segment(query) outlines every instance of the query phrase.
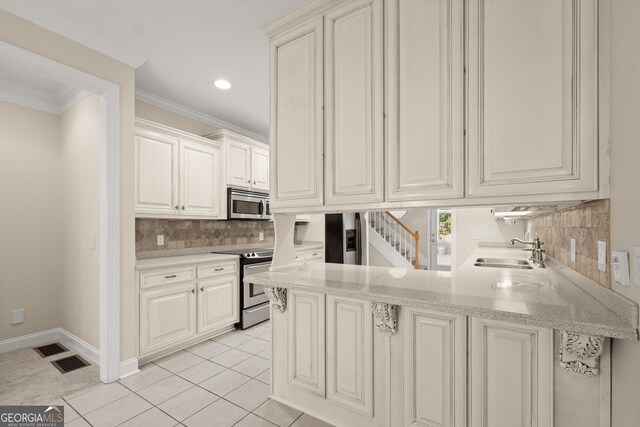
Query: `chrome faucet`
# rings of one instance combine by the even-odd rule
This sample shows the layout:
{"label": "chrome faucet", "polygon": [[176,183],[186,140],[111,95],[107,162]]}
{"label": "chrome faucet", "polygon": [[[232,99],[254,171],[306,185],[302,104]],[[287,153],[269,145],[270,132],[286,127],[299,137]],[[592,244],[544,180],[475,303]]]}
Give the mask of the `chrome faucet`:
{"label": "chrome faucet", "polygon": [[514,245],[516,241],[523,244],[531,245],[532,247],[531,251],[532,253],[530,260],[541,268],[546,268],[544,261],[544,256],[545,250],[541,249],[541,246],[545,243],[540,241],[536,233],[536,238],[532,241],[526,241],[516,238],[511,239],[509,244]]}

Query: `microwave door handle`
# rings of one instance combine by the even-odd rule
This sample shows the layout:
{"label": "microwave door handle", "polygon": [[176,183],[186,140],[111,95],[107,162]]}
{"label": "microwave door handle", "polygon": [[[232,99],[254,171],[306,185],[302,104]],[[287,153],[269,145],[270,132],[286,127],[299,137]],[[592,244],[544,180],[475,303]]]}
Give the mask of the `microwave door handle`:
{"label": "microwave door handle", "polygon": [[261,202],[261,210],[260,214],[262,217],[266,217],[267,213],[267,203],[265,199],[262,199]]}

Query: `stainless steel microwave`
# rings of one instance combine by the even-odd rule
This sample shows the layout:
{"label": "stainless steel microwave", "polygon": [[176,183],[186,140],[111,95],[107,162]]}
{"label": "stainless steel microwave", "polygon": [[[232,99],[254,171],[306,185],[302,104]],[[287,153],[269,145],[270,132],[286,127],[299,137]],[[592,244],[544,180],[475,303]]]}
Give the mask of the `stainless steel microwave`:
{"label": "stainless steel microwave", "polygon": [[228,187],[227,191],[228,199],[227,219],[244,219],[267,220],[271,219],[271,215],[269,205],[269,193],[256,192]]}

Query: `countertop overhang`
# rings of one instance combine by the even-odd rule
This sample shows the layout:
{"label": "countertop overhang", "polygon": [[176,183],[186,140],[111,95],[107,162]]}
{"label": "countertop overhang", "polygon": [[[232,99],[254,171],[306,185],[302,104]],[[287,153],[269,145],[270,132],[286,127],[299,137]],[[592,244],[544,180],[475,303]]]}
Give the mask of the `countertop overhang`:
{"label": "countertop overhang", "polygon": [[511,258],[528,259],[528,253],[519,249],[481,248],[470,257],[460,268],[453,272],[446,272],[323,263],[311,264],[247,276],[244,281],[265,286],[286,288],[419,308],[563,330],[575,333],[638,340],[638,305],[608,289],[593,288],[598,301],[585,282],[590,280],[581,275],[569,273],[556,262],[550,259],[546,269],[520,270],[479,267],[473,265],[477,257]]}

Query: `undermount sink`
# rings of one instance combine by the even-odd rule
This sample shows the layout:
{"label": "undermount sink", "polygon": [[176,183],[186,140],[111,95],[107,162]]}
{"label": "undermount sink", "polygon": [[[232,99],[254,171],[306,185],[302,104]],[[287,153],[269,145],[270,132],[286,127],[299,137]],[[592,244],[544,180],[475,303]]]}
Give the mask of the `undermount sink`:
{"label": "undermount sink", "polygon": [[533,268],[528,261],[519,259],[512,259],[490,258],[478,258],[474,265],[480,267],[502,268],[521,269],[533,269]]}

